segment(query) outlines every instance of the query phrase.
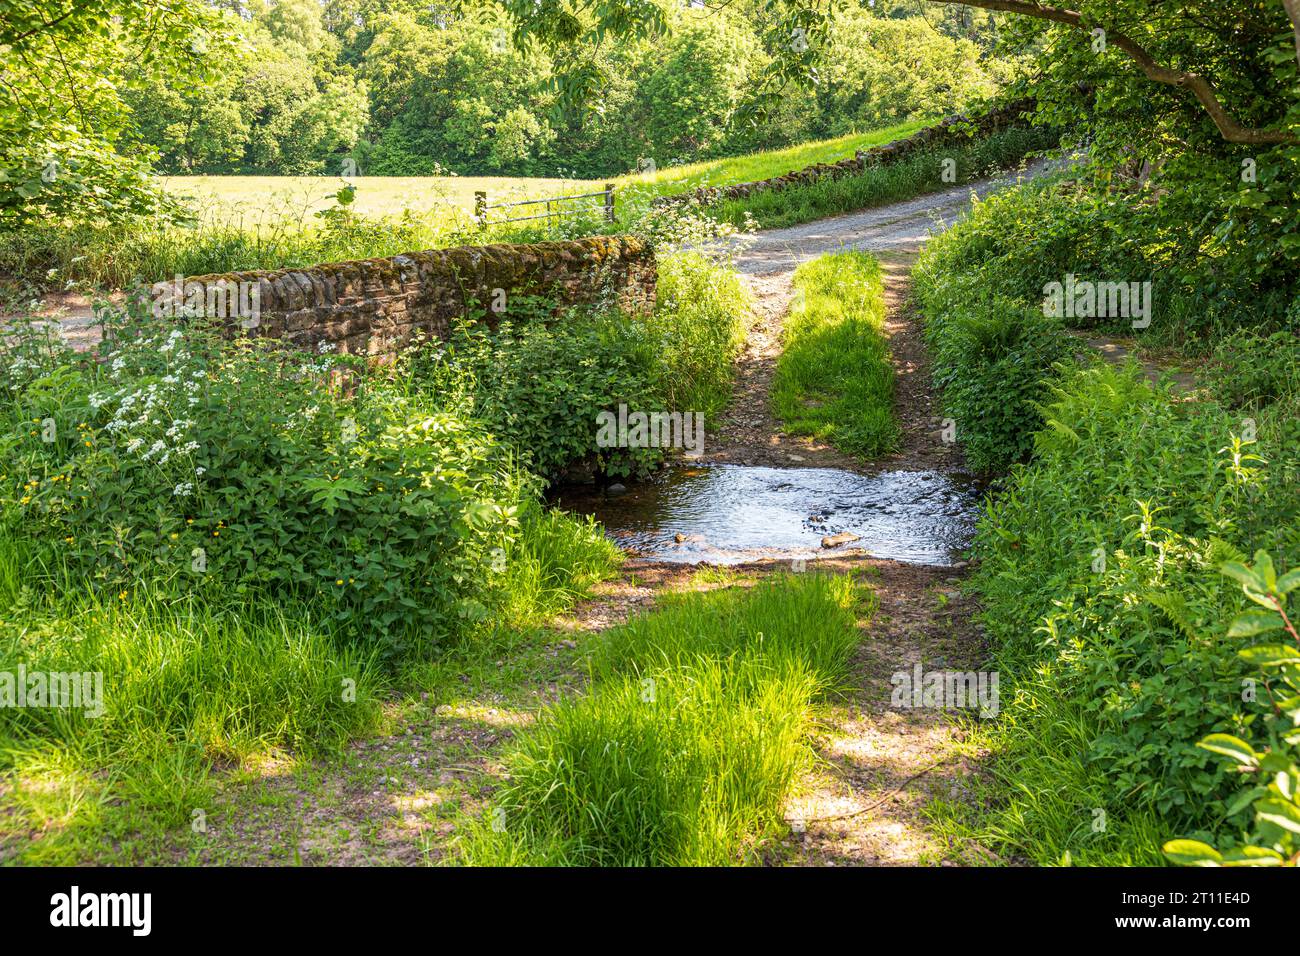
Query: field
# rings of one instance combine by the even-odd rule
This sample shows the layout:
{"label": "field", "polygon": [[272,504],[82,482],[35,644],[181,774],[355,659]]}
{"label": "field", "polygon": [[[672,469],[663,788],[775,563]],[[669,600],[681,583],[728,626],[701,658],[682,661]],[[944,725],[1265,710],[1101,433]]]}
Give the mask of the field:
{"label": "field", "polygon": [[[367,217],[395,217],[407,210],[422,216],[451,206],[469,213],[474,209],[474,191],[486,191],[493,203],[603,189],[603,183],[560,179],[500,177],[355,177],[346,180],[356,188],[355,212]],[[199,210],[221,219],[244,220],[251,225],[269,212],[286,220],[306,222],[312,214],[333,205],[337,191],[346,184],[341,178],[316,176],[173,176],[162,179],[168,192],[193,202]]]}
{"label": "field", "polygon": [[[419,216],[451,207],[472,213],[475,191],[486,191],[490,204],[598,191],[609,181],[619,190],[635,191],[639,195],[666,195],[701,186],[753,181],[772,177],[809,165],[851,157],[855,151],[899,139],[924,126],[926,122],[916,121],[887,126],[873,131],[801,144],[790,148],[760,152],[596,180],[513,177],[442,176],[438,177],[353,177],[346,181],[356,186],[355,212],[368,217],[398,216],[406,209]],[[311,214],[329,207],[345,181],[332,177],[288,176],[172,176],[163,178],[166,189],[174,195],[194,201],[198,208],[218,218],[254,224],[271,214],[293,221],[306,221]]]}

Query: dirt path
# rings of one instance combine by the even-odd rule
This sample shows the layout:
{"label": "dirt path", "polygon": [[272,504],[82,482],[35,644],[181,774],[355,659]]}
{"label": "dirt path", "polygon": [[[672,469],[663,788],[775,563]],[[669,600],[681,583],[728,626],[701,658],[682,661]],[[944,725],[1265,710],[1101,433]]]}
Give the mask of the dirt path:
{"label": "dirt path", "polygon": [[[889,470],[960,470],[958,449],[937,439],[941,424],[929,385],[929,362],[917,324],[906,310],[912,265],[928,237],[949,227],[970,205],[972,195],[982,197],[1042,172],[1047,166],[1039,163],[1024,174],[1008,174],[897,203],[786,228],[766,231],[729,243],[735,269],[745,277],[754,299],[754,321],[738,364],[734,397],[703,460],[712,463],[777,466],[836,467],[861,472]],[[869,463],[843,454],[815,439],[783,435],[771,412],[769,398],[775,366],[781,350],[781,330],[793,296],[793,272],[800,263],[843,248],[872,251],[883,265],[887,311],[886,330],[890,343],[897,385],[896,408],[904,438],[897,453]]]}
{"label": "dirt path", "polygon": [[928,194],[904,201],[780,229],[765,230],[752,237],[739,238],[729,244],[735,251],[736,268],[743,274],[766,275],[792,272],[799,263],[826,253],[842,249],[859,249],[877,253],[916,253],[933,233],[945,230],[969,207],[971,196],[983,197],[1054,168],[1054,164],[1038,161],[1022,173],[1010,173]]}
{"label": "dirt path", "polygon": [[[911,268],[936,218],[948,223],[970,196],[969,187],[895,206],[769,234],[738,254],[736,264],[754,293],[755,317],[738,365],[734,395],[705,460],[733,464],[845,468],[861,472],[902,469],[962,470],[960,450],[941,441],[926,349],[909,298]],[[936,568],[856,555],[837,555],[808,565],[809,570],[863,574],[875,590],[880,606],[871,620],[862,622],[862,642],[853,662],[847,696],[822,708],[816,742],[821,765],[786,810],[793,832],[784,844],[767,848],[766,859],[780,865],[882,865],[978,863],[992,860],[990,852],[974,845],[953,846],[926,814],[934,800],[961,801],[967,797],[966,780],[982,756],[966,740],[962,714],[933,708],[892,707],[894,675],[922,670],[978,671],[989,655],[959,587],[966,568]],[[887,311],[885,326],[896,378],[896,409],[904,437],[898,452],[866,463],[813,440],[783,435],[770,410],[770,389],[797,263],[843,245],[846,236],[854,247],[873,249],[883,265]],[[562,623],[580,642],[582,634],[608,627],[651,607],[665,591],[720,586],[714,576],[684,565],[638,561]],[[729,568],[730,586],[744,586],[768,574],[791,570],[789,561],[766,561]]]}
{"label": "dirt path", "polygon": [[[901,709],[891,706],[894,675],[914,670],[980,670],[988,652],[971,617],[972,607],[958,590],[966,569],[936,568],[864,557],[816,563],[818,569],[830,571],[864,568],[880,603],[874,618],[863,626],[863,640],[853,662],[848,697],[826,707],[815,744],[823,764],[786,811],[793,830],[786,844],[768,854],[772,862],[796,865],[915,865],[987,862],[992,856],[980,846],[953,846],[925,816],[933,800],[963,801],[968,795],[964,780],[982,756],[967,744],[958,714],[932,708]],[[784,304],[789,304],[789,273],[755,276],[751,281],[762,312],[738,374],[736,398],[710,458],[740,463],[838,467],[859,471],[906,470],[961,471],[963,464],[958,447],[940,441],[937,402],[932,390],[929,359],[909,297],[911,268],[920,249],[908,245],[877,254],[883,268],[887,309],[885,325],[896,382],[895,405],[903,437],[897,453],[866,463],[809,439],[782,435],[769,410],[768,390],[779,347],[782,312],[770,291],[785,288]]]}
{"label": "dirt path", "polygon": [[[885,207],[762,234],[736,251],[736,269],[747,278],[755,300],[755,320],[738,366],[734,397],[704,460],[734,464],[842,468],[857,471],[910,470],[961,471],[960,449],[939,439],[941,424],[919,321],[909,302],[911,269],[928,235],[947,227],[968,206],[970,197],[1005,187],[1017,178],[1006,177]],[[988,655],[968,602],[958,590],[966,569],[935,568],[864,557],[845,557],[816,563],[817,569],[831,571],[864,570],[879,599],[878,612],[863,628],[863,640],[852,666],[851,694],[824,709],[816,744],[823,764],[787,810],[792,836],[768,855],[771,862],[801,865],[887,865],[990,862],[991,852],[974,845],[953,846],[927,818],[926,809],[934,800],[961,801],[968,797],[965,781],[982,755],[969,745],[958,714],[935,708],[891,707],[894,675],[923,670],[979,671]],[[792,299],[792,273],[800,262],[843,248],[872,250],[882,264],[887,311],[885,324],[896,381],[895,407],[904,439],[896,453],[871,462],[860,461],[812,439],[783,435],[771,412],[769,399],[784,319]],[[742,569],[755,575],[788,568],[782,561]]]}
{"label": "dirt path", "polygon": [[738,364],[733,398],[701,461],[712,463],[773,466],[832,467],[865,473],[893,470],[961,471],[960,449],[940,440],[941,419],[930,387],[929,358],[915,317],[909,309],[910,272],[920,249],[907,247],[877,255],[882,267],[886,308],[885,332],[889,340],[896,385],[895,408],[903,435],[898,451],[869,462],[842,453],[826,443],[813,438],[783,434],[771,410],[770,395],[776,364],[781,352],[781,332],[792,297],[792,270],[746,277],[755,301],[755,318]]}

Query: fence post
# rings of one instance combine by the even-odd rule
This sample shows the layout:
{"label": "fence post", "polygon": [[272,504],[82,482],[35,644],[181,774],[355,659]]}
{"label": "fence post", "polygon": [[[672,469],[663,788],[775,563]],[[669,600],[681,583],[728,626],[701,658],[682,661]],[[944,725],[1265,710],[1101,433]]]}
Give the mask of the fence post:
{"label": "fence post", "polygon": [[477,191],[474,193],[475,203],[475,219],[480,227],[485,227],[487,224],[487,195],[485,191]]}
{"label": "fence post", "polygon": [[615,211],[614,184],[606,183],[604,190],[605,194],[604,199],[604,204],[605,218],[610,222],[615,222]]}

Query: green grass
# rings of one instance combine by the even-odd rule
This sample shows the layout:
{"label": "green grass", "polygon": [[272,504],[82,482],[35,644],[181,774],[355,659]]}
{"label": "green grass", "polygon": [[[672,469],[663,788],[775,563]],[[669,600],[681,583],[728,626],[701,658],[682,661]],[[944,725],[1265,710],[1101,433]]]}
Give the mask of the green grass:
{"label": "green grass", "polygon": [[811,575],[770,579],[752,588],[678,595],[660,608],[607,633],[592,653],[592,690],[546,709],[509,756],[510,777],[485,820],[473,825],[461,846],[461,862],[477,865],[723,865],[757,861],[764,841],[783,831],[783,804],[814,757],[807,741],[816,701],[842,684],[857,637],[856,621],[863,595],[850,578]]}
{"label": "green grass", "polygon": [[[451,176],[405,177],[355,177],[349,180],[356,188],[355,211],[369,217],[399,216],[404,210],[421,215],[445,212],[448,206],[472,214],[475,192],[485,191],[491,204],[599,191],[610,182],[619,190],[642,196],[673,194],[701,186],[766,179],[817,163],[837,161],[852,156],[855,151],[899,139],[927,124],[918,120],[864,132],[784,148],[663,168],[651,173],[634,172],[597,179]],[[263,210],[300,223],[307,220],[310,215],[329,206],[342,181],[328,176],[169,176],[161,179],[167,191],[230,219],[254,221]]]}
{"label": "green grass", "polygon": [[930,121],[908,121],[872,131],[805,143],[794,146],[661,169],[650,175],[631,174],[614,180],[618,187],[658,196],[672,195],[696,188],[759,181],[775,177],[816,164],[834,162],[852,157],[856,152],[903,138],[927,125]]}
{"label": "green grass", "polygon": [[[445,176],[407,177],[360,176],[346,180],[356,188],[355,212],[368,217],[397,217],[409,210],[413,215],[440,217],[451,207],[469,215],[475,208],[475,192],[486,191],[492,204],[601,190],[606,182],[558,178]],[[168,192],[224,219],[254,222],[262,212],[296,222],[306,222],[316,212],[330,207],[344,180],[331,176],[285,176],[206,175],[161,177],[161,181]]]}
{"label": "green grass", "polygon": [[[127,288],[175,276],[296,267],[464,244],[568,238],[600,232],[622,232],[635,228],[654,198],[702,186],[769,178],[813,163],[846,158],[859,149],[898,139],[924,124],[905,123],[873,131],[776,150],[594,181],[492,177],[357,177],[351,217],[319,215],[333,207],[343,180],[326,177],[167,177],[166,188],[175,195],[193,197],[197,219],[188,227],[152,222],[121,228],[66,227],[55,223],[0,238],[0,272],[17,280],[5,297],[19,302],[34,288],[74,287],[88,293]],[[597,211],[552,225],[544,221],[495,225],[481,231],[472,221],[473,192],[484,189],[492,203],[549,197],[601,189],[607,180],[618,188],[618,222],[610,226]],[[525,207],[516,214],[534,214],[538,207]]]}
{"label": "green grass", "polygon": [[873,457],[896,446],[900,432],[893,409],[894,379],[883,329],[885,310],[880,264],[870,255],[859,251],[825,255],[800,266],[795,272],[795,301],[784,330],[782,354],[778,362],[772,393],[773,408],[788,432],[828,441],[847,453]]}
{"label": "green grass", "polygon": [[78,864],[103,855],[103,839],[147,838],[190,823],[193,812],[210,806],[210,774],[215,763],[236,761],[281,748],[319,754],[374,726],[383,674],[366,652],[339,648],[328,627],[301,608],[235,600],[221,607],[207,601],[164,600],[141,594],[96,597],[69,587],[43,598],[13,573],[26,566],[12,538],[0,538],[0,592],[6,597],[0,631],[0,672],[88,672],[102,674],[102,713],[33,706],[0,709],[0,767],[8,771],[10,814],[0,814],[0,856],[26,863]]}
{"label": "green grass", "polygon": [[[1030,152],[1047,148],[1055,143],[1052,132],[1037,128],[1006,130],[957,148],[949,147],[923,152],[890,165],[873,169],[865,174],[775,191],[758,192],[744,198],[723,201],[714,207],[711,214],[740,228],[751,218],[763,229],[778,228],[808,222],[842,213],[901,201],[983,178],[997,171],[1015,166]],[[945,182],[942,175],[944,159],[956,160],[956,182]]]}
{"label": "green grass", "polygon": [[684,252],[658,256],[657,301],[651,329],[662,338],[659,366],[664,370],[660,384],[667,408],[701,413],[710,428],[731,399],[735,358],[743,345],[746,333],[746,320],[751,304],[748,290],[734,270],[720,267],[698,253]]}
{"label": "green grass", "polygon": [[[44,707],[0,708],[0,767],[7,785],[0,788],[0,818],[0,861],[64,865],[157,858],[199,811],[210,812],[218,782],[216,771],[286,752],[301,760],[339,754],[349,740],[381,729],[380,695],[433,674],[414,662],[391,680],[372,654],[342,642],[320,608],[233,597],[228,603],[168,598],[142,592],[95,596],[66,581],[33,591],[28,556],[6,535],[0,546],[0,672],[82,672],[102,672],[104,713],[94,718],[81,711]],[[534,506],[521,517],[522,533],[504,574],[502,605],[496,617],[446,651],[450,663],[464,658],[463,645],[484,644],[468,657],[480,660],[486,647],[502,653],[525,639],[542,619],[571,605],[590,585],[612,573],[623,557],[594,524]]]}
{"label": "green grass", "polygon": [[601,526],[591,517],[582,518],[530,504],[521,519],[522,535],[509,558],[503,586],[504,596],[498,621],[510,629],[533,626],[570,607],[595,584],[609,577],[622,564],[623,554],[604,534]]}

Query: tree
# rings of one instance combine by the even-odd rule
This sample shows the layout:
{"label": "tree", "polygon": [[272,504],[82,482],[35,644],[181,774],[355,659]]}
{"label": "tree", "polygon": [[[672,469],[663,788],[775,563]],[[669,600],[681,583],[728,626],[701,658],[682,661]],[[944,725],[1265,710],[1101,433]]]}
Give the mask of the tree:
{"label": "tree", "polygon": [[443,26],[429,26],[408,15],[388,15],[375,21],[373,41],[366,52],[362,72],[370,94],[371,128],[378,141],[366,151],[364,166],[370,172],[388,175],[418,175],[449,167],[459,172],[537,172],[548,156],[556,134],[548,119],[545,86],[551,71],[551,60],[540,51],[525,51],[512,44],[507,27],[496,18],[473,16],[450,19]]}
{"label": "tree", "polygon": [[339,41],[323,29],[315,0],[303,3],[274,6],[230,25],[238,43],[232,46],[220,70],[211,70],[205,83],[176,88],[168,77],[144,74],[125,96],[145,157],[153,146],[158,152],[157,167],[163,171],[190,173],[254,172],[273,174],[311,174],[341,171],[340,154],[353,150],[368,120],[368,103],[351,67],[338,64]]}
{"label": "tree", "polygon": [[[1046,36],[1047,47],[1076,62],[1079,49],[1094,49],[1103,58],[1117,53],[1137,66],[1146,81],[1190,92],[1226,142],[1256,145],[1296,143],[1299,121],[1293,87],[1295,66],[1300,59],[1300,0],[1219,0],[1155,7],[1147,0],[1081,0],[1071,8],[1024,0],[915,0],[947,13],[956,8],[1005,13],[1039,23],[1065,27],[1083,37],[1083,44],[1068,45]],[[630,4],[623,0],[501,0],[517,19],[521,30],[546,42],[596,47],[609,34],[643,35],[661,30],[668,20],[662,8],[649,0]],[[753,8],[773,61],[769,79],[777,83],[793,80],[816,81],[818,60],[824,47],[816,38],[824,37],[835,10],[847,5],[840,0],[760,0]],[[1295,47],[1288,70],[1280,76],[1274,71],[1277,33],[1290,26]],[[1251,90],[1262,81],[1269,87],[1266,96],[1256,98]],[[738,0],[720,0],[712,9],[731,8]],[[569,90],[568,99],[580,98],[580,91]],[[793,44],[792,37],[807,41]]]}
{"label": "tree", "polygon": [[[1099,53],[1112,46],[1133,60],[1149,80],[1191,91],[1227,142],[1257,145],[1296,142],[1297,134],[1289,129],[1270,129],[1243,124],[1222,100],[1214,82],[1196,66],[1171,66],[1175,59],[1160,56],[1163,49],[1176,46],[1185,50],[1189,27],[1208,37],[1245,33],[1249,30],[1251,15],[1266,5],[1255,3],[1237,4],[1238,10],[1230,12],[1221,7],[1210,20],[1201,18],[1195,10],[1158,13],[1142,0],[1079,3],[1079,10],[1040,4],[1031,0],[925,0],[930,3],[963,6],[1010,13],[1067,26],[1091,35]],[[1293,27],[1297,59],[1300,63],[1300,0],[1281,0]]]}
{"label": "tree", "polygon": [[659,162],[692,158],[717,148],[730,131],[731,121],[746,97],[760,51],[752,35],[723,17],[706,22],[684,23],[668,42],[668,57],[646,80],[644,91],[648,114],[647,135]]}
{"label": "tree", "polygon": [[167,77],[176,90],[202,81],[208,61],[227,54],[228,14],[197,0],[184,0],[148,5],[122,0],[0,0],[0,54],[6,63],[0,83],[0,223],[6,227],[71,218],[116,221],[165,209],[167,204],[148,176],[147,156],[123,157],[117,147],[130,128],[124,93],[142,77]]}

